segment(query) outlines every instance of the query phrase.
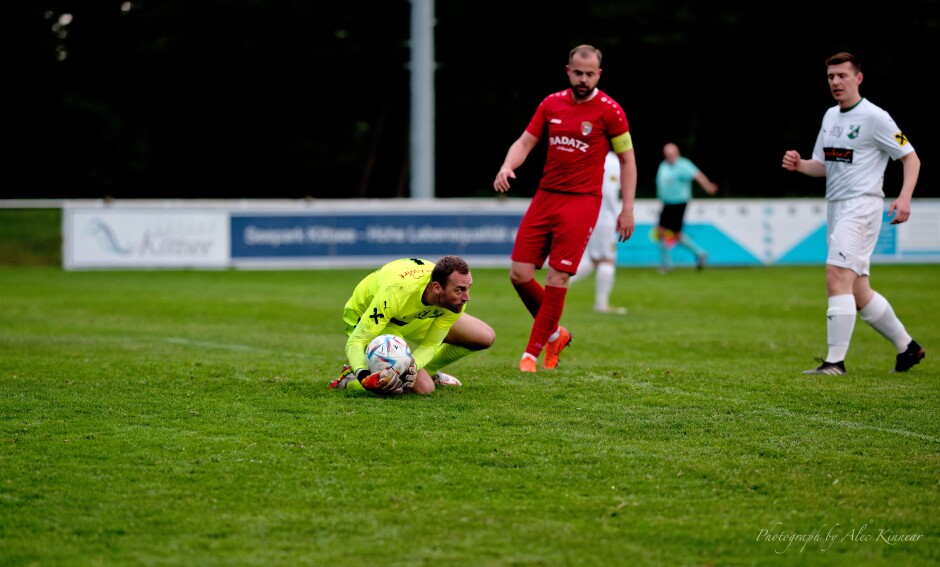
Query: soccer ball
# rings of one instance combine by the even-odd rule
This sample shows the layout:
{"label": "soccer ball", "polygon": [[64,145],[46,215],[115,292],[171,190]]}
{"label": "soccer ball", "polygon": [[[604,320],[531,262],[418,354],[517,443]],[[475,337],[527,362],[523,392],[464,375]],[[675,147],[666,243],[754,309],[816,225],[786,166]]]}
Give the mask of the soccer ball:
{"label": "soccer ball", "polygon": [[390,334],[379,335],[369,343],[365,352],[370,372],[375,373],[385,369],[391,367],[400,375],[405,373],[412,363],[412,354],[406,341],[398,336]]}

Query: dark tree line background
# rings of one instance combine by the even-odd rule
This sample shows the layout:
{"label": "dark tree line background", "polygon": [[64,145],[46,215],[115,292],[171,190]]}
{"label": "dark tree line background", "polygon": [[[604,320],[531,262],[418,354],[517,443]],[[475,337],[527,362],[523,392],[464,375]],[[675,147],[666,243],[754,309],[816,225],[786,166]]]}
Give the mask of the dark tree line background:
{"label": "dark tree line background", "polygon": [[[1,41],[5,148],[0,176],[6,198],[290,198],[405,197],[409,196],[410,2],[403,0],[363,3],[319,2],[139,0],[31,1],[6,8],[8,33]],[[757,3],[570,0],[559,11],[536,2],[447,0],[435,3],[436,197],[493,197],[492,181],[509,145],[519,136],[543,96],[567,86],[564,68],[569,48],[587,42],[604,51],[600,87],[622,103],[631,124],[640,172],[638,197],[650,197],[663,143],[674,140],[721,188],[720,195],[734,197],[822,197],[823,181],[781,171],[782,152],[796,148],[808,158],[824,111],[833,104],[825,78],[825,57],[844,49],[861,57],[865,77],[861,93],[890,112],[917,149],[923,165],[915,197],[940,197],[933,85],[940,49],[940,5],[934,0],[881,3],[871,9],[855,4],[769,1]],[[544,153],[540,147],[520,169],[510,196],[527,198],[535,192]],[[886,178],[886,195],[898,194],[901,165],[891,163]],[[71,14],[71,21],[62,26],[60,15]]]}

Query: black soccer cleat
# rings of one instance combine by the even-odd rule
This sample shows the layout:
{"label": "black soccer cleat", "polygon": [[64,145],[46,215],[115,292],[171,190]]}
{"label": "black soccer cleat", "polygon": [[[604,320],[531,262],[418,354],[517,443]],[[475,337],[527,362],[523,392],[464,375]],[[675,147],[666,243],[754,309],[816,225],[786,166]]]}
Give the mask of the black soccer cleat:
{"label": "black soccer cleat", "polygon": [[902,353],[899,353],[896,358],[896,365],[893,372],[905,372],[921,361],[925,356],[925,350],[917,342],[912,340],[908,345],[906,350]]}
{"label": "black soccer cleat", "polygon": [[803,371],[803,374],[822,375],[830,375],[837,376],[846,374],[846,371],[844,361],[832,362],[827,362],[822,359],[816,359],[823,363],[817,368]]}
{"label": "black soccer cleat", "polygon": [[707,261],[707,254],[703,252],[703,253],[698,254],[696,261],[696,268],[699,272],[705,268]]}

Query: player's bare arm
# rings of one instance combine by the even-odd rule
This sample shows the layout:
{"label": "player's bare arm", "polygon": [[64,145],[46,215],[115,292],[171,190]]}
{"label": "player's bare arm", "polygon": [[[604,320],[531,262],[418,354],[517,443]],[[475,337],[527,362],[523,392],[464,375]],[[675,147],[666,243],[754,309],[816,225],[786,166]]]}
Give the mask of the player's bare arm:
{"label": "player's bare arm", "polygon": [[506,192],[510,189],[509,179],[515,179],[516,177],[514,170],[523,164],[525,160],[531,151],[538,143],[539,139],[525,130],[522,135],[510,146],[505,159],[498,173],[494,182],[494,189],[499,192]]}
{"label": "player's bare arm", "polygon": [[710,180],[705,174],[700,171],[699,173],[695,175],[694,180],[710,195],[714,195],[717,193],[718,187],[715,183]]}
{"label": "player's bare arm", "polygon": [[893,216],[889,224],[899,224],[909,220],[911,212],[911,202],[915,185],[919,176],[920,164],[919,158],[915,152],[913,152],[901,158],[903,169],[903,181],[902,188],[899,195],[890,205],[888,211],[889,218]]}
{"label": "player's bare arm", "polygon": [[807,160],[803,160],[798,152],[794,150],[789,150],[783,155],[782,166],[785,170],[799,172],[811,177],[824,177],[826,173],[825,165],[818,161],[813,159]]}
{"label": "player's bare arm", "polygon": [[638,176],[635,153],[632,149],[618,153],[621,170],[621,191],[622,209],[617,221],[616,231],[620,242],[628,240],[632,235],[635,229],[634,207],[637,181]]}

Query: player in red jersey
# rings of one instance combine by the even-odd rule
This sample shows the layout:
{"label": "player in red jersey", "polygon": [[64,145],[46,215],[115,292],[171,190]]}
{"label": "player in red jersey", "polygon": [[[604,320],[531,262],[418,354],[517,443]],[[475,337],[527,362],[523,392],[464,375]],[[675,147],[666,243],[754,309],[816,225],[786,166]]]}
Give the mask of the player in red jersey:
{"label": "player in red jersey", "polygon": [[[545,350],[544,369],[557,367],[560,351],[571,342],[571,333],[559,325],[570,276],[576,272],[600,210],[605,156],[612,148],[620,161],[622,206],[617,223],[619,241],[629,240],[635,229],[634,206],[637,178],[637,169],[627,117],[618,103],[596,87],[601,75],[601,50],[589,45],[580,45],[571,49],[566,70],[571,87],[547,96],[541,103],[523,133],[510,147],[494,182],[494,190],[503,193],[510,189],[509,181],[516,178],[515,171],[543,138],[547,143],[547,154],[538,189],[520,224],[511,257],[510,279],[523,303],[535,319],[525,351],[520,361],[520,371],[535,372],[537,358]],[[548,265],[544,289],[534,278],[535,271],[543,266],[547,259]]]}

